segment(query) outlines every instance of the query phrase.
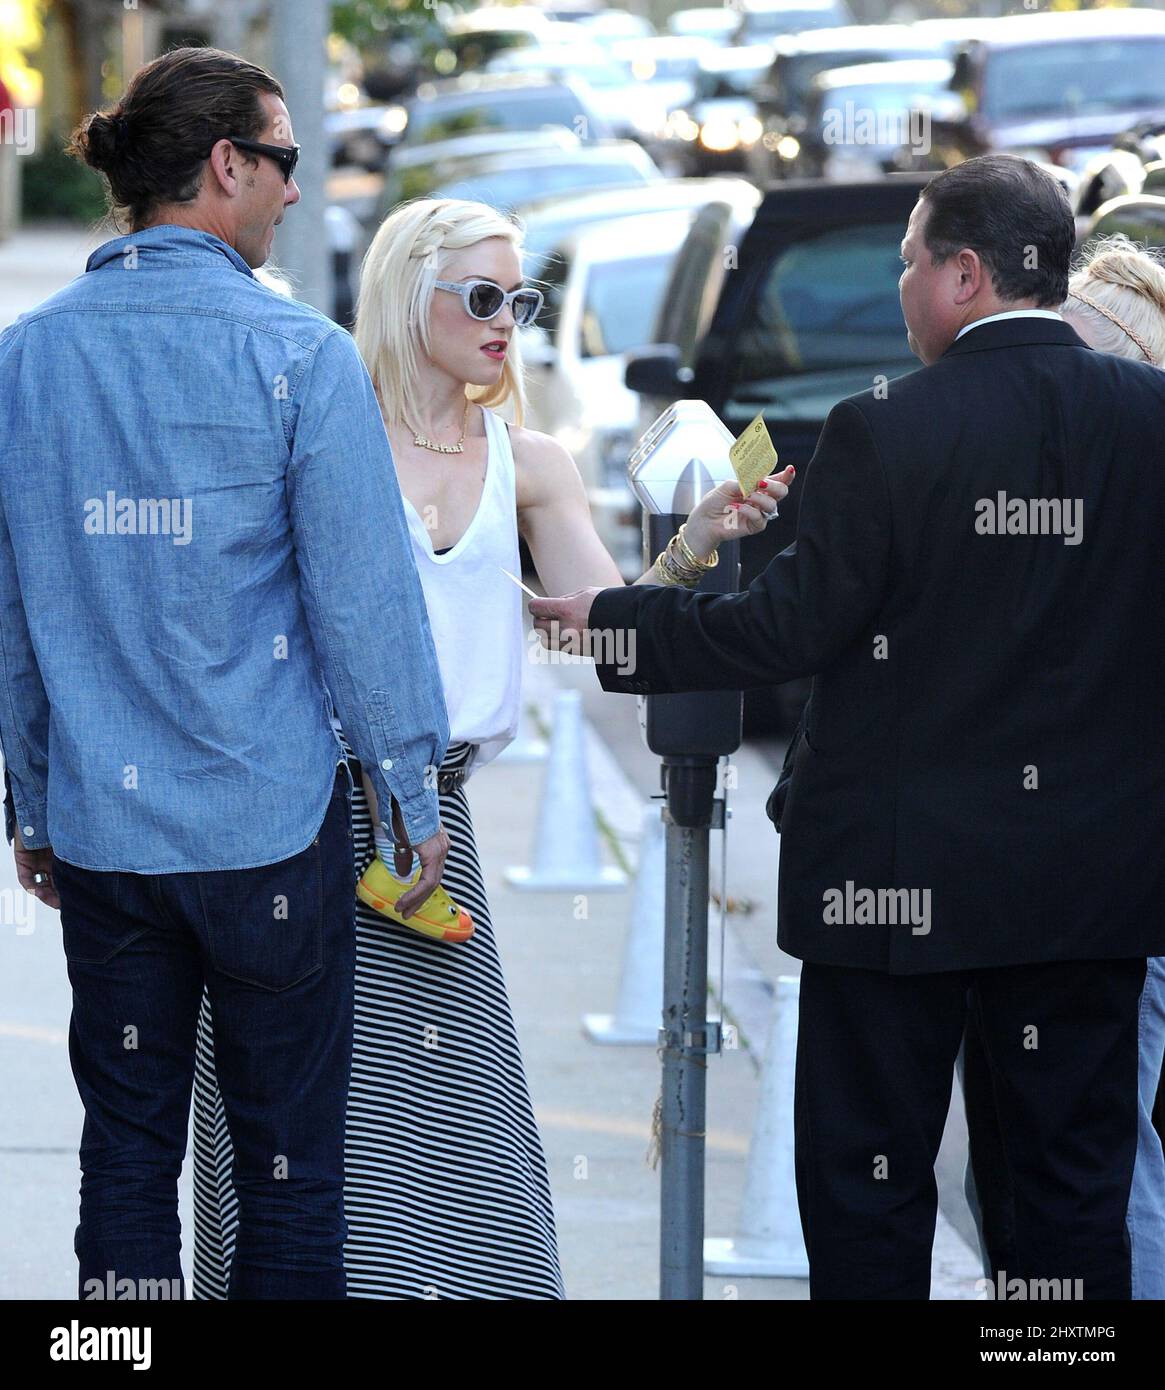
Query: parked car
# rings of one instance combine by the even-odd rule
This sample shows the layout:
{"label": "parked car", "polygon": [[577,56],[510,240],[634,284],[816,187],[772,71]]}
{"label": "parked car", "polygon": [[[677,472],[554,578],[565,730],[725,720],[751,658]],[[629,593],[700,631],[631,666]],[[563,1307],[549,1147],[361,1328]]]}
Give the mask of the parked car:
{"label": "parked car", "polygon": [[929,149],[932,117],[949,99],[948,85],[955,65],[948,58],[922,58],[872,63],[827,70],[814,79],[808,104],[806,126],[799,139],[799,152],[789,164],[791,172],[806,177],[822,177],[835,181],[862,180],[886,175],[900,169],[902,147]]}
{"label": "parked car", "polygon": [[739,11],[728,4],[714,7],[701,7],[675,11],[667,18],[666,27],[668,34],[684,37],[706,38],[722,44],[728,44],[739,25]]}
{"label": "parked car", "polygon": [[934,125],[932,167],[947,167],[972,156],[998,151],[1030,155],[1080,171],[1090,158],[1111,148],[1120,136],[1141,121],[1165,121],[1165,13],[1159,10],[1109,9],[1019,15],[984,21],[981,34],[960,49],[951,86],[964,97],[961,111]]}
{"label": "parked car", "polygon": [[[526,276],[553,296],[568,277],[566,260],[560,248],[573,237],[594,227],[619,225],[623,232],[643,224],[638,215],[682,210],[689,218],[711,202],[722,201],[739,205],[742,215],[750,215],[760,200],[759,190],[742,178],[713,179],[670,179],[647,186],[608,189],[580,195],[547,198],[515,209],[524,227],[523,264]],[[620,377],[607,404],[601,403],[585,417],[570,422],[569,440],[591,489],[598,523],[628,579],[636,577],[637,538],[635,502],[626,480],[626,462],[638,436],[636,399],[627,393]],[[537,359],[554,345],[535,343],[530,350]]]}
{"label": "parked car", "polygon": [[596,223],[571,233],[553,249],[540,279],[547,299],[536,324],[522,331],[522,356],[526,371],[530,427],[555,436],[571,452],[584,480],[596,528],[628,580],[642,573],[637,535],[625,522],[634,505],[625,470],[634,440],[639,407],[637,396],[624,385],[625,353],[649,341],[674,254],[684,239],[695,211],[691,207]]}
{"label": "parked car", "polygon": [[516,151],[476,159],[429,188],[411,194],[482,201],[505,212],[540,195],[626,185],[648,185],[663,177],[649,155],[633,141],[609,141],[578,146],[575,150],[556,151],[552,149]]}
{"label": "parked car", "polygon": [[701,59],[716,51],[716,44],[707,39],[663,36],[657,38],[620,41],[612,45],[612,54],[630,69],[633,77],[668,111],[681,106],[693,99]]}
{"label": "parked car", "polygon": [[1088,219],[1104,204],[1119,196],[1135,195],[1141,192],[1146,178],[1146,166],[1136,154],[1128,150],[1111,149],[1090,159],[1079,172],[1079,181],[1074,202],[1074,212],[1078,218]]}
{"label": "parked car", "polygon": [[695,92],[690,103],[669,113],[662,140],[648,145],[662,167],[670,172],[709,175],[725,172],[745,172],[748,148],[761,136],[763,128],[757,114],[754,90],[771,66],[772,52],[768,45],[721,48],[701,58],[697,72]]}
{"label": "parked car", "polygon": [[828,70],[861,64],[947,56],[942,38],[916,33],[911,26],[886,24],[851,26],[795,35],[775,42],[772,67],[754,92],[763,129],[761,137],[749,148],[749,174],[760,183],[788,176],[800,153],[800,140],[808,127],[814,79]]}
{"label": "parked car", "polygon": [[432,58],[434,70],[439,76],[469,72],[481,68],[498,53],[511,48],[537,45],[545,36],[552,21],[535,6],[498,6],[481,6],[473,11],[452,16],[445,24],[445,37]]}
{"label": "parked car", "polygon": [[387,159],[390,146],[382,139],[381,128],[391,108],[387,103],[326,110],[324,118],[324,132],[329,151],[329,162],[334,167],[354,166],[375,172],[382,170]]}
{"label": "parked car", "polygon": [[592,15],[584,16],[577,21],[580,28],[591,38],[603,44],[613,45],[624,40],[655,38],[655,30],[651,22],[643,16],[615,8],[605,8]]}
{"label": "parked car", "polygon": [[718,178],[675,178],[643,184],[564,195],[541,196],[538,200],[519,205],[514,209],[524,226],[524,257],[527,274],[536,277],[544,275],[555,247],[572,232],[594,224],[629,218],[643,213],[684,209],[697,210],[712,202],[739,203],[743,214],[750,215],[760,200],[760,193],[750,182],[738,177]]}
{"label": "parked car", "polygon": [[1081,247],[1094,237],[1123,234],[1136,243],[1165,249],[1165,196],[1143,194],[1139,196],[1124,196],[1116,198],[1098,208],[1080,238]]}
{"label": "parked car", "polygon": [[547,18],[559,22],[577,22],[603,12],[602,0],[572,0],[569,4],[562,0],[549,4],[542,9]]}
{"label": "parked car", "polygon": [[768,41],[792,34],[852,25],[855,19],[845,0],[741,0],[734,8],[739,8],[740,20],[732,37],[735,44],[742,45]]}
{"label": "parked car", "polygon": [[666,106],[649,84],[639,82],[633,77],[627,64],[620,61],[604,46],[579,35],[571,42],[506,51],[489,62],[489,72],[535,72],[582,88],[593,108],[600,112],[610,132],[618,137],[643,139],[654,135],[665,124]]}
{"label": "parked car", "polygon": [[394,142],[394,152],[422,145],[480,131],[530,131],[553,125],[570,130],[583,141],[610,138],[610,128],[582,88],[567,81],[523,73],[475,73],[462,78],[421,84],[413,98],[401,107],[390,108],[381,127],[382,140]]}
{"label": "parked car", "polygon": [[[711,205],[700,212],[674,262],[651,347],[630,354],[624,381],[642,397],[642,429],[677,398],[703,398],[737,437],[759,412],[764,416],[783,466],[792,463],[803,473],[829,410],[842,398],[891,381],[920,365],[909,350],[897,289],[901,268],[899,249],[909,215],[927,179],[908,174],[862,185],[794,181],[769,188],[750,220],[726,205]],[[804,682],[745,694],[746,730],[791,729],[807,691]],[[747,584],[795,537],[798,489],[794,488],[775,523],[742,543],[742,584]]]}
{"label": "parked car", "polygon": [[516,131],[480,131],[452,139],[403,148],[398,152],[381,185],[379,195],[369,213],[377,223],[391,208],[408,199],[429,194],[441,185],[470,175],[482,167],[484,161],[509,155],[519,158],[548,150],[555,158],[565,158],[582,148],[582,143],[574,133],[563,127],[553,126],[540,130]]}

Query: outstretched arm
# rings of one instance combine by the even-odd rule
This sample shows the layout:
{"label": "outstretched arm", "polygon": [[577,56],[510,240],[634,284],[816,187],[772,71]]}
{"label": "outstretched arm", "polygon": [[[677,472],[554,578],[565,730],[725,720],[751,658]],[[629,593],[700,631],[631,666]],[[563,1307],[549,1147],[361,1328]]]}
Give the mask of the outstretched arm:
{"label": "outstretched arm", "polygon": [[[622,583],[620,572],[595,529],[586,490],[572,457],[557,440],[536,432],[522,431],[515,440],[515,457],[521,456],[518,484],[519,528],[526,540],[541,583],[549,594],[568,593],[589,586],[615,586]],[[723,541],[763,531],[768,516],[787,494],[794,470],[789,468],[771,477],[746,500],[735,483],[722,484],[711,490],[692,511],[684,536],[699,558],[709,557]],[[635,585],[659,585],[653,565],[635,581]]]}
{"label": "outstretched arm", "polygon": [[831,411],[804,479],[796,542],[776,557],[744,593],[731,595],[694,594],[670,588],[593,589],[561,599],[534,600],[529,606],[540,631],[549,635],[555,623],[563,634],[585,627],[602,633],[628,631],[624,642],[596,643],[596,649],[629,653],[621,664],[597,662],[596,669],[604,690],[641,693],[750,688],[778,683],[825,669],[861,633],[883,602],[888,579],[891,531],[889,496],[880,460],[866,421],[856,405],[843,401]]}

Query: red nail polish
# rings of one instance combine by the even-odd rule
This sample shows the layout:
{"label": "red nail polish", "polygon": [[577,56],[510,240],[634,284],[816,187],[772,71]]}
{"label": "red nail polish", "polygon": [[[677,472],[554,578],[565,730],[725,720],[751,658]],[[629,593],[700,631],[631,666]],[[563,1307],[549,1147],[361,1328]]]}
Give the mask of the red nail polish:
{"label": "red nail polish", "polygon": [[757,486],[762,489],[766,489],[768,485],[767,479],[762,479]]}

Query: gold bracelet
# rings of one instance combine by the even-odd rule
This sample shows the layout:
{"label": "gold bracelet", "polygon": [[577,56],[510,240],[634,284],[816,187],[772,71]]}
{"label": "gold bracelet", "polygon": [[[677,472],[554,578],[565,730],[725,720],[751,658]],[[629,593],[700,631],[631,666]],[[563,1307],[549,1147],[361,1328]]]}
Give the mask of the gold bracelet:
{"label": "gold bracelet", "polygon": [[710,567],[695,558],[678,531],[669,541],[666,552],[675,569],[687,576],[699,579]]}
{"label": "gold bracelet", "polygon": [[677,533],[679,544],[689,565],[701,571],[711,570],[719,563],[718,549],[713,551],[710,559],[700,560],[687,544],[684,532],[687,523],[685,521],[680,527]]}
{"label": "gold bracelet", "polygon": [[670,574],[680,583],[687,587],[697,585],[702,577],[701,572],[689,566],[677,552],[674,536],[669,542],[662,554],[663,562]]}
{"label": "gold bracelet", "polygon": [[693,588],[699,582],[697,576],[683,577],[670,563],[666,551],[659,553],[653,563],[653,567],[662,584],[668,586],[681,587],[687,589]]}

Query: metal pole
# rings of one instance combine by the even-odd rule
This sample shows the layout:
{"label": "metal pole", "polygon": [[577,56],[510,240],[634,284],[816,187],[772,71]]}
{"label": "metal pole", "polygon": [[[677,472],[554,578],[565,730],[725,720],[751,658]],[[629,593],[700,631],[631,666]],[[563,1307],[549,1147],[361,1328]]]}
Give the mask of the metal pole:
{"label": "metal pole", "polygon": [[325,223],[327,158],[324,144],[323,109],[329,6],[326,0],[281,0],[271,7],[273,71],[284,88],[296,140],[302,151],[295,178],[302,194],[300,204],[288,209],[275,238],[275,262],[293,278],[296,297],[330,314],[333,297]]}
{"label": "metal pole", "polygon": [[714,823],[715,762],[704,758],[663,758],[668,805],[665,812],[666,832],[664,987],[662,1043],[660,1299],[697,1301],[703,1298],[704,1179],[707,1054],[718,1049],[718,1032],[707,1025],[707,941],[709,886],[709,827]]}

